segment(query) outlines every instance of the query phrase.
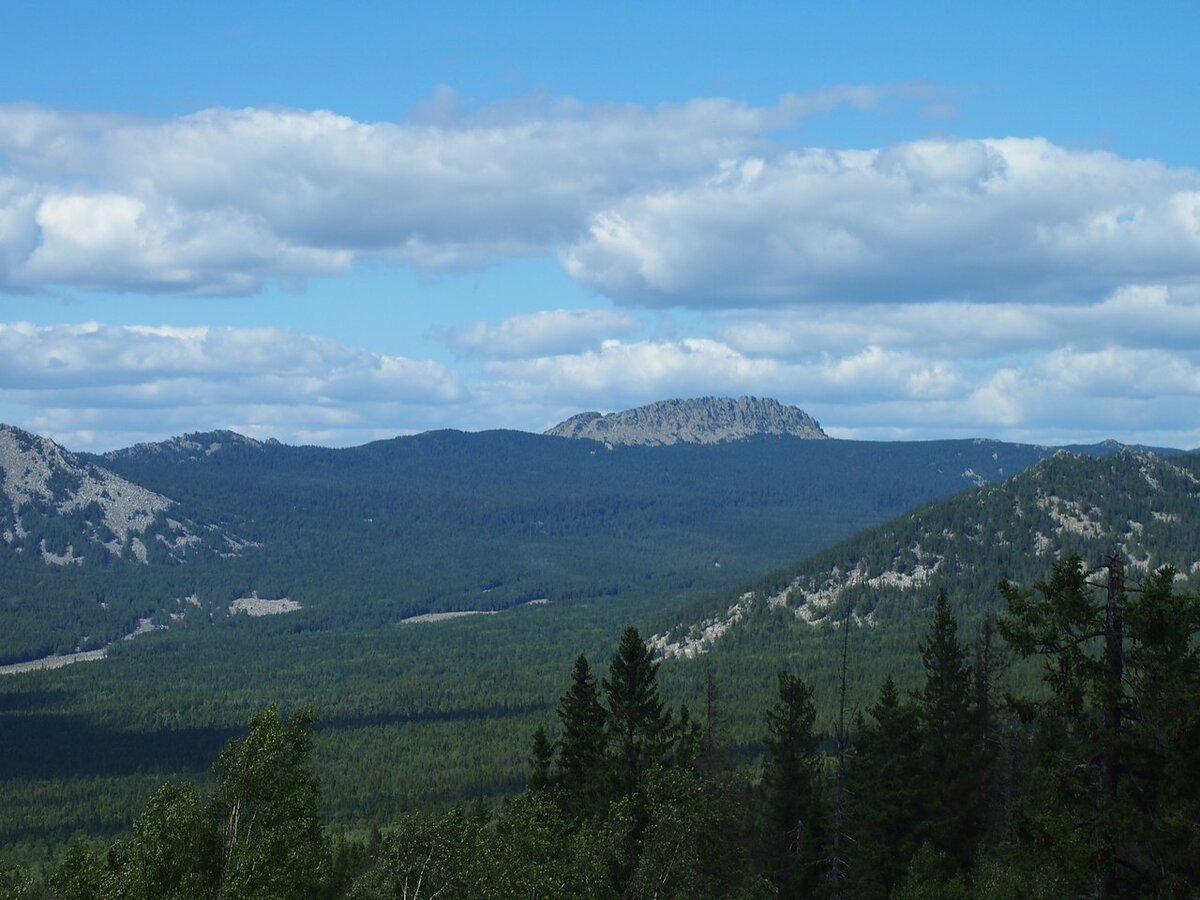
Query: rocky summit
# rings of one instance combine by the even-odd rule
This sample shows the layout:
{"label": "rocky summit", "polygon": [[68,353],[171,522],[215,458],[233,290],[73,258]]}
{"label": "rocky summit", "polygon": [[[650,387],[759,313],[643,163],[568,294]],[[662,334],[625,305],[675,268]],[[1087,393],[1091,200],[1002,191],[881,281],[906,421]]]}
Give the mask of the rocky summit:
{"label": "rocky summit", "polygon": [[705,397],[694,399],[672,399],[606,415],[594,411],[578,414],[548,430],[546,435],[601,441],[611,445],[636,445],[655,446],[682,443],[710,444],[741,440],[760,435],[786,435],[807,439],[824,439],[828,437],[815,419],[797,407],[784,405],[773,399],[752,397],[730,398]]}
{"label": "rocky summit", "polygon": [[278,446],[279,442],[273,439],[262,442],[230,430],[216,430],[218,431],[190,433],[153,443],[140,443],[131,447],[110,451],[103,455],[105,460],[114,461],[158,456],[183,461],[197,461],[233,447],[260,448],[267,446]]}
{"label": "rocky summit", "polygon": [[203,551],[235,556],[247,543],[212,525],[199,524],[183,514],[174,500],[126,479],[80,455],[65,450],[52,440],[0,423],[0,552],[2,556],[38,556],[49,566],[83,565],[91,552],[98,565],[102,556],[130,559],[146,564],[154,560],[171,564],[181,562]]}

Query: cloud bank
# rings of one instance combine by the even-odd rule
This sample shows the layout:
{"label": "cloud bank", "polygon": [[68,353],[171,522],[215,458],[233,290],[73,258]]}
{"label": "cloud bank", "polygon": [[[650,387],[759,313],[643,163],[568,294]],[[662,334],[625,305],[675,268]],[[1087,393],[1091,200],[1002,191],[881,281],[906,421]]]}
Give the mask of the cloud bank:
{"label": "cloud bank", "polygon": [[605,338],[615,335],[625,337],[637,332],[643,327],[639,319],[625,312],[605,309],[557,309],[512,316],[495,325],[479,320],[468,327],[449,330],[445,336],[450,344],[462,351],[489,358],[525,358],[557,355],[579,351],[598,344]]}
{"label": "cloud bank", "polygon": [[295,442],[346,444],[437,426],[542,428],[585,408],[609,410],[672,396],[752,393],[799,404],[843,437],[990,436],[1045,441],[1120,438],[1180,446],[1200,446],[1200,203],[1198,172],[1027,137],[931,138],[866,149],[803,147],[804,118],[842,106],[875,111],[895,102],[944,106],[947,92],[931,85],[843,86],[762,106],[717,98],[646,107],[545,98],[472,110],[445,90],[403,122],[362,122],[329,112],[291,109],[211,109],[169,119],[0,105],[0,295],[74,289],[169,296],[239,296],[341,274],[367,260],[436,275],[523,257],[557,258],[567,276],[599,295],[588,309],[551,309],[506,316],[502,297],[472,322],[439,332],[458,364],[388,355],[284,328],[0,324],[0,401],[10,418],[81,448],[104,448],[197,428],[226,427]]}
{"label": "cloud bank", "polygon": [[843,88],[758,107],[730,100],[704,99],[652,108],[557,101],[463,113],[446,101],[402,123],[366,123],[328,112],[282,109],[211,109],[167,120],[70,112],[25,105],[0,106],[0,289],[33,291],[50,286],[155,293],[234,295],[254,293],[269,280],[287,284],[346,271],[358,259],[376,259],[429,271],[483,266],[498,259],[558,254],[571,277],[623,303],[706,308],[765,307],[817,302],[1012,301],[1079,302],[1136,282],[1183,283],[1200,279],[1200,175],[1100,151],[1067,149],[1038,138],[929,139],[870,150],[796,149],[773,138],[779,129],[842,103],[869,109],[882,101],[883,89]]}
{"label": "cloud bank", "polygon": [[996,140],[926,140],[873,151],[816,150],[728,162],[706,181],[629,199],[594,216],[588,236],[563,252],[564,265],[574,277],[618,298],[653,304],[769,306],[819,301],[870,302],[1033,300],[1063,302],[1093,299],[1124,284],[1150,277],[1169,282],[1195,280],[1200,273],[1200,179],[1191,171],[1173,171],[1155,162],[1122,160],[1108,153],[1065,150],[1038,138]]}
{"label": "cloud bank", "polygon": [[0,400],[31,410],[22,425],[79,447],[108,449],[137,439],[216,427],[230,427],[251,435],[284,437],[294,442],[355,443],[410,430],[409,422],[433,422],[469,397],[458,375],[439,363],[385,355],[284,329],[260,328],[81,325],[42,326],[0,323]]}

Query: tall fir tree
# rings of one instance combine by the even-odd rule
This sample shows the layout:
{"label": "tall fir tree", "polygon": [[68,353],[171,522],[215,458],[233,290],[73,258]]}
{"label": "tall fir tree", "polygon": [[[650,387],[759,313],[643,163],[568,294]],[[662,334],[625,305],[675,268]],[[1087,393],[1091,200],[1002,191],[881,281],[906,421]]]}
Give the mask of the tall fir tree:
{"label": "tall fir tree", "polygon": [[1009,807],[1011,786],[1001,775],[1000,758],[1005,745],[1001,714],[1000,680],[1006,668],[1005,657],[999,645],[994,616],[989,610],[981,623],[975,645],[972,664],[972,705],[975,717],[974,732],[977,742],[974,761],[979,785],[980,840],[994,845],[1004,838],[1008,830]]}
{"label": "tall fir tree", "polygon": [[938,591],[929,633],[919,647],[926,680],[916,698],[923,745],[922,756],[927,767],[925,809],[920,835],[937,851],[946,855],[960,871],[970,866],[981,831],[983,784],[979,763],[978,720],[973,702],[973,674],[964,649],[957,636],[957,623],[949,608],[949,601],[944,591]]}
{"label": "tall fir tree", "polygon": [[769,864],[782,897],[811,897],[820,880],[828,827],[819,786],[818,736],[814,728],[815,712],[812,689],[800,678],[782,670],[778,675],[778,701],[767,713],[767,733],[764,740],[767,750],[763,773],[763,805],[770,857]]}
{"label": "tall fir tree", "polygon": [[577,811],[583,814],[591,811],[602,793],[605,774],[605,711],[599,700],[599,690],[586,657],[580,654],[572,668],[570,688],[559,701],[558,714],[562,729],[559,741],[558,774],[557,781],[572,797]]}
{"label": "tall fir tree", "polygon": [[923,744],[917,710],[911,702],[902,699],[890,675],[883,684],[877,703],[857,720],[857,736],[847,762],[848,825],[849,843],[845,897],[884,900],[902,883],[906,869],[919,846],[919,836],[925,816],[927,769],[922,758]]}
{"label": "tall fir tree", "polygon": [[606,728],[614,788],[618,795],[630,795],[640,787],[648,768],[664,764],[670,743],[670,715],[665,711],[659,696],[657,677],[658,665],[635,627],[626,627],[602,685],[607,705]]}

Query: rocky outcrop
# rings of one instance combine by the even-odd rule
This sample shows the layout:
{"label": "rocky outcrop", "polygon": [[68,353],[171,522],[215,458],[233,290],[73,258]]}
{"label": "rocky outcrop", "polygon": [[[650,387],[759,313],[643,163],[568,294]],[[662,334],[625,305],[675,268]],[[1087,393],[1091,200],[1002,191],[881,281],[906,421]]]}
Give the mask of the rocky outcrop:
{"label": "rocky outcrop", "polygon": [[[13,552],[24,553],[28,542],[48,565],[82,564],[85,546],[98,543],[114,556],[148,562],[147,541],[163,544],[170,559],[182,560],[203,543],[214,543],[223,547],[232,539],[212,526],[198,525],[173,511],[177,504],[171,499],[132,482],[57,445],[54,441],[5,425],[0,425],[0,487],[6,502],[0,502],[0,538]],[[39,533],[47,520],[58,520],[67,535],[65,547],[50,546]]]}
{"label": "rocky outcrop", "polygon": [[104,458],[111,461],[160,456],[183,461],[197,461],[233,447],[260,448],[279,444],[273,438],[263,442],[229,430],[216,431],[189,433],[160,442],[136,444],[130,447],[111,451],[104,454]]}
{"label": "rocky outcrop", "polygon": [[579,439],[589,439],[613,444],[657,446],[684,443],[710,444],[741,440],[759,435],[786,435],[808,439],[827,439],[817,421],[797,407],[784,405],[773,399],[752,397],[730,398],[705,397],[685,400],[679,399],[665,400],[621,412],[604,415],[596,411],[577,415],[544,432],[548,435]]}

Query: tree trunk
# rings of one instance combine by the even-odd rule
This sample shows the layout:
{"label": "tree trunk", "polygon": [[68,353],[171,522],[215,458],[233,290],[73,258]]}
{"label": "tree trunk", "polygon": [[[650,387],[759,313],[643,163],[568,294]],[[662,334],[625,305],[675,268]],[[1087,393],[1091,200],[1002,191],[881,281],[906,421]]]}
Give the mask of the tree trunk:
{"label": "tree trunk", "polygon": [[1101,855],[1097,891],[1100,898],[1114,897],[1117,893],[1117,861],[1116,844],[1112,828],[1116,807],[1120,773],[1119,745],[1122,723],[1123,665],[1124,659],[1122,606],[1124,595],[1124,564],[1120,553],[1114,553],[1107,564],[1108,576],[1105,630],[1105,688],[1102,703],[1103,730],[1100,763],[1101,801],[1103,805]]}

